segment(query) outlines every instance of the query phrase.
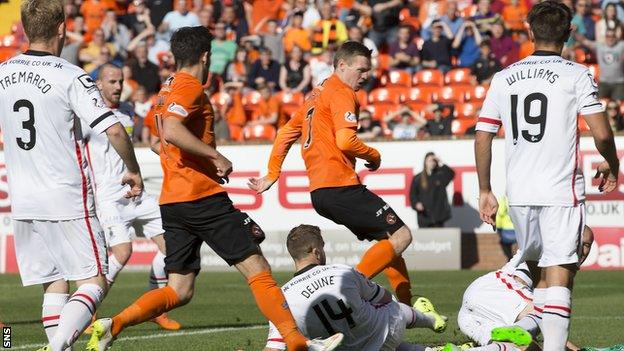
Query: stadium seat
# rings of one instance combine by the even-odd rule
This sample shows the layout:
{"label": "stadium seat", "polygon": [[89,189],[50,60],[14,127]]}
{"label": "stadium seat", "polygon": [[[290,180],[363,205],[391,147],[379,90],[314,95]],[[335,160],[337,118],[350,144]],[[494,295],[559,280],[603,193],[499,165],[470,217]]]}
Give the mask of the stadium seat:
{"label": "stadium seat", "polygon": [[600,77],[600,69],[598,64],[589,64],[587,66],[590,72],[594,77],[597,83],[598,82]]}
{"label": "stadium seat", "polygon": [[424,118],[428,119],[432,119],[434,116],[433,112],[429,111],[428,108],[430,104],[429,103],[419,102],[407,102],[406,105],[413,111],[417,113],[420,113]]}
{"label": "stadium seat", "polygon": [[276,134],[276,129],[271,125],[256,125],[252,126],[247,126],[243,128],[243,135],[245,140],[257,140],[274,141]]}
{"label": "stadium seat", "polygon": [[410,26],[413,28],[414,32],[419,29],[420,29],[420,22],[416,16],[412,16],[410,13],[410,9],[408,8],[403,8],[399,13],[399,17],[401,24],[405,24]]}
{"label": "stadium seat", "polygon": [[455,68],[446,73],[445,78],[445,83],[455,85],[465,85],[472,86],[473,81],[473,77],[469,68]]}
{"label": "stadium seat", "polygon": [[467,129],[468,129],[476,125],[476,120],[472,119],[456,119],[452,121],[451,128],[453,135],[465,135]]}
{"label": "stadium seat", "polygon": [[419,71],[414,74],[412,82],[414,86],[422,86],[426,85],[431,86],[442,86],[444,82],[444,77],[441,71],[434,69],[424,69]]}
{"label": "stadium seat", "polygon": [[579,132],[583,133],[588,132],[591,130],[583,117],[579,116],[578,121],[578,128]]}
{"label": "stadium seat", "polygon": [[473,119],[477,118],[476,113],[480,106],[474,103],[461,103],[455,105],[455,117],[461,119]]}
{"label": "stadium seat", "polygon": [[232,124],[228,124],[230,135],[230,139],[233,141],[242,141],[244,140],[243,133],[243,128],[237,125]]}
{"label": "stadium seat", "polygon": [[382,76],[380,81],[380,85],[390,87],[390,86],[411,87],[411,76],[409,72],[401,70],[393,70]]}
{"label": "stadium seat", "polygon": [[586,54],[584,50],[581,48],[578,48],[574,49],[574,57],[576,62],[579,63],[583,63],[587,62]]}
{"label": "stadium seat", "polygon": [[368,96],[368,100],[370,103],[387,102],[398,104],[402,101],[404,96],[408,93],[408,89],[400,87],[388,87],[386,88],[378,88],[371,91]]}
{"label": "stadium seat", "polygon": [[379,102],[374,104],[372,103],[365,108],[370,111],[373,116],[373,119],[377,120],[381,120],[389,113],[395,111],[400,107],[398,104],[390,102]]}
{"label": "stadium seat", "polygon": [[213,106],[213,107],[220,108],[227,105],[231,102],[231,98],[229,94],[225,92],[216,92],[210,97],[210,101]]}
{"label": "stadium seat", "polygon": [[366,107],[368,104],[368,95],[365,90],[361,89],[357,91],[356,94],[359,104],[361,108]]}
{"label": "stadium seat", "polygon": [[390,66],[390,57],[388,54],[380,53],[377,58],[378,62],[378,70],[380,70],[383,72],[388,70]]}
{"label": "stadium seat", "polygon": [[465,97],[465,101],[468,102],[482,102],[485,98],[487,92],[487,88],[483,86],[474,86],[467,91]]}
{"label": "stadium seat", "polygon": [[421,86],[423,87],[416,87],[410,88],[406,95],[404,97],[404,101],[409,102],[416,102],[431,103],[436,95],[439,89],[438,87]]}
{"label": "stadium seat", "polygon": [[276,95],[282,103],[282,104],[287,105],[295,105],[300,106],[304,104],[305,98],[304,94],[300,92],[288,93],[281,91]]}
{"label": "stadium seat", "polygon": [[440,89],[437,96],[436,102],[445,103],[460,103],[464,102],[465,98],[465,94],[466,90],[462,87],[449,86],[445,86]]}
{"label": "stadium seat", "polygon": [[246,109],[254,107],[258,105],[260,100],[262,99],[261,94],[257,91],[251,91],[243,96],[242,101],[243,105]]}

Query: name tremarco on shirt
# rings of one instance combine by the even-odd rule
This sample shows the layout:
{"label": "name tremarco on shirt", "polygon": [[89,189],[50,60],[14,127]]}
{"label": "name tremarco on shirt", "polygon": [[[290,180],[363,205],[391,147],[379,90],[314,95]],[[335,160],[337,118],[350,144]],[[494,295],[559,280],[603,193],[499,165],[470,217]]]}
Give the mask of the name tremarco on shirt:
{"label": "name tremarco on shirt", "polygon": [[[525,69],[519,70],[505,77],[505,79],[508,85],[510,86],[517,82],[521,80],[532,79],[542,79],[550,83],[550,84],[554,84],[560,76],[554,71],[550,69],[540,68],[534,68],[528,67]],[[509,68],[522,65],[532,65],[556,63],[563,63],[567,65],[572,65],[571,63],[560,59],[554,60],[523,61],[512,64]]]}
{"label": "name tremarco on shirt", "polygon": [[[47,83],[46,79],[35,73],[23,71],[21,72],[15,72],[0,78],[0,86],[4,91],[13,84],[24,83],[31,84],[37,87],[44,94],[51,90],[51,85]],[[3,65],[15,64],[29,66],[50,66],[59,69],[63,68],[62,64],[48,61],[17,59],[13,59],[4,63]]]}

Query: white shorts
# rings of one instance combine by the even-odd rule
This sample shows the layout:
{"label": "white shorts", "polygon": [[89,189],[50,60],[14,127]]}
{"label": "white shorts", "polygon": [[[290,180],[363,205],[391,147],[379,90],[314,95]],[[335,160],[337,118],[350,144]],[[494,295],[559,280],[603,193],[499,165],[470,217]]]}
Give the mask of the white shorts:
{"label": "white shorts", "polygon": [[528,261],[537,261],[539,267],[546,267],[578,263],[582,240],[582,235],[585,225],[585,205],[582,203],[575,207],[549,206],[510,206],[509,213],[514,224],[519,249],[522,253],[519,262]]}
{"label": "white shorts", "polygon": [[145,193],[138,199],[122,199],[110,202],[104,201],[98,202],[98,216],[100,219],[106,235],[106,240],[109,247],[115,246],[119,244],[131,242],[133,232],[138,236],[143,236],[150,238],[164,233],[159,205],[155,198]]}
{"label": "white shorts", "polygon": [[384,343],[379,351],[394,351],[403,341],[405,331],[407,325],[410,321],[404,320],[398,302],[394,301],[389,304],[388,305],[386,313],[388,313],[388,334]]}
{"label": "white shorts", "polygon": [[14,235],[16,255],[21,278],[24,286],[47,283],[62,279],[68,281],[74,281],[81,280],[107,273],[107,257],[104,233],[96,217],[92,218],[60,221],[14,220]]}

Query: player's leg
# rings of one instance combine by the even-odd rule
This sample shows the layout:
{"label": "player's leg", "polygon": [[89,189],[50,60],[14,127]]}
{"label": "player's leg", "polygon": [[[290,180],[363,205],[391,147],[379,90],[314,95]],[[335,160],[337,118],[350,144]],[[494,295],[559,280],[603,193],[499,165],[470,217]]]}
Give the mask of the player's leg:
{"label": "player's leg", "polygon": [[446,324],[442,318],[438,314],[434,314],[430,312],[424,312],[420,310],[399,302],[398,304],[400,309],[401,318],[404,324],[406,329],[421,328],[427,328],[439,333],[443,332],[446,328]]}
{"label": "player's leg", "polygon": [[69,299],[69,284],[64,280],[61,279],[53,282],[43,284],[44,293],[42,307],[42,322],[48,341],[51,341],[57,330],[62,309]]}
{"label": "player's leg", "polygon": [[[128,261],[132,253],[132,245],[128,236],[128,241],[123,242],[119,243],[115,243],[115,241],[108,241],[110,248],[111,253],[108,258],[109,268],[106,278],[109,285],[112,286],[115,281],[117,276],[126,264]],[[109,228],[105,230],[112,230]]]}

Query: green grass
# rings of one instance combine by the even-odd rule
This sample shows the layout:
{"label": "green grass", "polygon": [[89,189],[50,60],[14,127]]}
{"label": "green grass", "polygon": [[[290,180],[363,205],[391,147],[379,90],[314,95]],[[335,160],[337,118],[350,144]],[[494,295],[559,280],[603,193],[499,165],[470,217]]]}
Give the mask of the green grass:
{"label": "green grass", "polygon": [[[170,316],[183,324],[183,334],[160,331],[152,322],[126,329],[112,350],[262,350],[266,336],[265,320],[256,308],[249,290],[242,277],[237,273],[202,273],[197,282],[195,297],[190,304],[171,312]],[[574,296],[571,341],[582,346],[606,346],[624,342],[624,273],[620,271],[605,272],[583,272],[578,276]],[[406,341],[431,345],[449,342],[461,343],[468,340],[457,328],[456,318],[464,288],[475,278],[484,272],[468,271],[448,272],[412,272],[413,293],[430,297],[440,312],[450,316],[450,323],[446,333],[436,334],[427,330],[409,330],[406,334]],[[26,345],[41,344],[47,341],[40,323],[41,287],[22,288],[16,275],[0,275],[0,319],[13,328],[13,349]],[[99,310],[99,316],[108,316],[119,311],[143,292],[147,285],[147,273],[133,273],[121,273],[113,289]],[[289,274],[279,273],[275,276],[281,283],[289,279]],[[84,343],[80,343],[74,350],[84,349]],[[34,350],[38,347],[32,346],[26,349]],[[387,283],[382,277],[378,282]],[[226,331],[213,330],[221,327]]]}

